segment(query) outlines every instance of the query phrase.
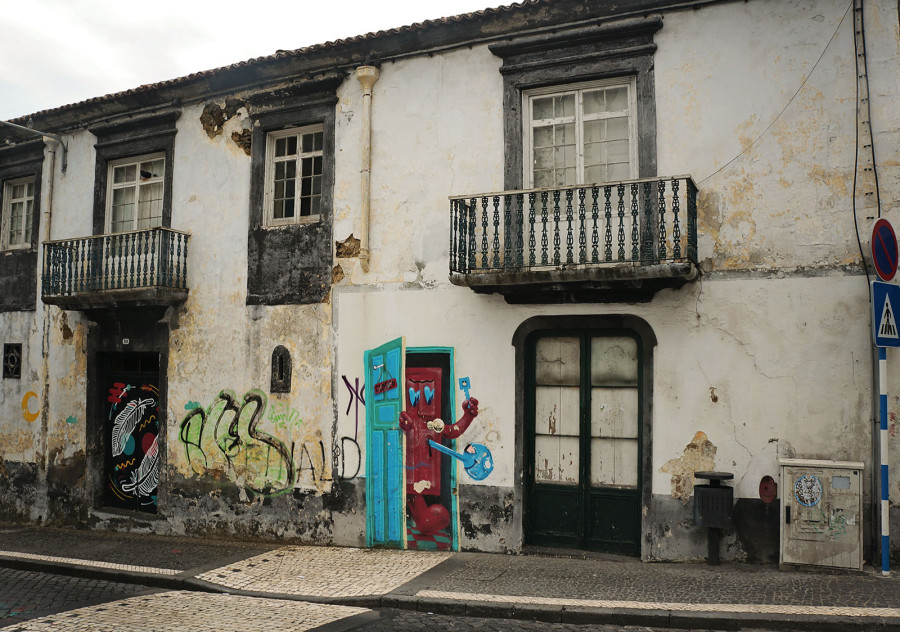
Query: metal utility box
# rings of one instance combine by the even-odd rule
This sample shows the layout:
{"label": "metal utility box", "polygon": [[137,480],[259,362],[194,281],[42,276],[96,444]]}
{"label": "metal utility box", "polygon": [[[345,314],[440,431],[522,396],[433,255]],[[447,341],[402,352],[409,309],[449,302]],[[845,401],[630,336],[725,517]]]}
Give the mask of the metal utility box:
{"label": "metal utility box", "polygon": [[816,460],[787,459],[779,461],[781,469],[781,499],[780,564],[812,565],[861,570],[863,565],[862,549],[862,485],[863,463]]}

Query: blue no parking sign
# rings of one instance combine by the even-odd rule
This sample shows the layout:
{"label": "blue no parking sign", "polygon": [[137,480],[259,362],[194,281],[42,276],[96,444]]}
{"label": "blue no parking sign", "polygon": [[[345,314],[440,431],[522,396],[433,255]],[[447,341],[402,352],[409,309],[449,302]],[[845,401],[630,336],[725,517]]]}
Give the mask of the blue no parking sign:
{"label": "blue no parking sign", "polygon": [[879,277],[883,281],[891,281],[896,274],[898,266],[898,242],[892,225],[885,219],[881,218],[877,220],[873,228],[871,243],[871,247],[874,266]]}

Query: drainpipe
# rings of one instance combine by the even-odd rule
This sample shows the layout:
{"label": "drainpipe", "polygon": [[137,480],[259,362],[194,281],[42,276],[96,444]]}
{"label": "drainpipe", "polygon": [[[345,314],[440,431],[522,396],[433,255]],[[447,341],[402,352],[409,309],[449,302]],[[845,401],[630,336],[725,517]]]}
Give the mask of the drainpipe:
{"label": "drainpipe", "polygon": [[368,272],[370,259],[369,242],[369,233],[371,198],[371,127],[372,89],[379,76],[379,71],[377,67],[365,65],[356,68],[356,75],[363,89],[363,110],[362,115],[363,121],[362,146],[361,187],[361,228],[359,261],[363,272]]}

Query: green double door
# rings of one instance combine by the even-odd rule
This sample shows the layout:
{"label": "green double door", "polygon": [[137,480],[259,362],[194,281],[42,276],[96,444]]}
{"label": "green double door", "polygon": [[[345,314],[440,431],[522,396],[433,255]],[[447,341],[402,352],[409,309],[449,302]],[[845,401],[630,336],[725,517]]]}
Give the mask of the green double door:
{"label": "green double door", "polygon": [[592,550],[630,555],[640,555],[642,430],[641,409],[641,352],[639,340],[627,332],[588,331],[543,332],[529,340],[526,385],[526,500],[525,535],[527,544]]}

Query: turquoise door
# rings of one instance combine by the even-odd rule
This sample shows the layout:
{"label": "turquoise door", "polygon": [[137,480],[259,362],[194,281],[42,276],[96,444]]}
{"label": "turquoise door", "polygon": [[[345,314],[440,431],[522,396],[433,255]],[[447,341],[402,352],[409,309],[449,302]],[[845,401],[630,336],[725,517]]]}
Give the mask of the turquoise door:
{"label": "turquoise door", "polygon": [[399,414],[403,410],[404,360],[405,351],[403,338],[399,338],[364,353],[366,417],[366,469],[367,545],[403,547],[404,537],[404,504],[402,479],[403,457],[402,433],[399,427]]}

